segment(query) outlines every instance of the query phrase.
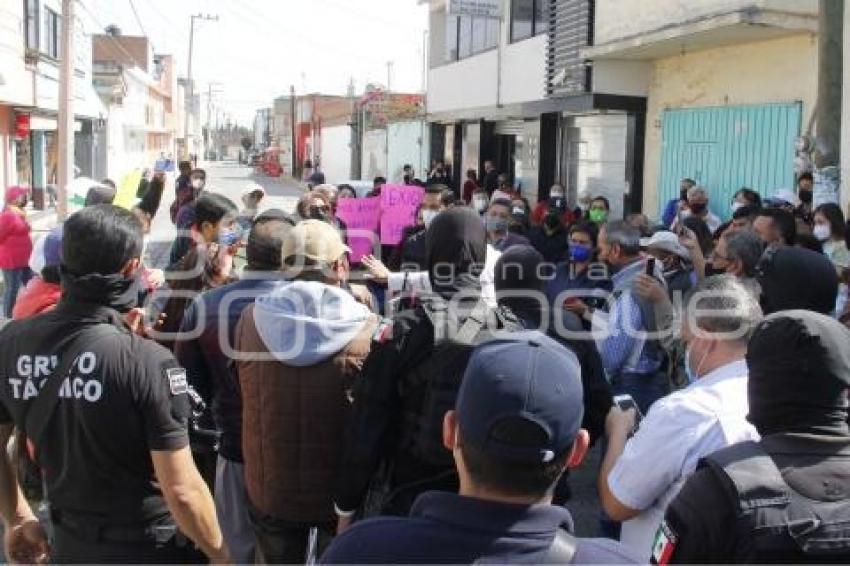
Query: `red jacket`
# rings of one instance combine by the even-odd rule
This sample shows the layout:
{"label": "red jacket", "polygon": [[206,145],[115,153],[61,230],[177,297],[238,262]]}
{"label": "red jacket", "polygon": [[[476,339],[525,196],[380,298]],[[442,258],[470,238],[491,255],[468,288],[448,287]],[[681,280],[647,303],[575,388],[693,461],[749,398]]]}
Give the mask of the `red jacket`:
{"label": "red jacket", "polygon": [[24,289],[20,290],[13,308],[12,318],[16,320],[31,317],[51,310],[55,307],[59,300],[61,295],[61,288],[59,284],[45,282],[39,275],[31,279]]}
{"label": "red jacket", "polygon": [[0,269],[15,269],[27,267],[33,246],[30,236],[30,227],[25,217],[15,209],[8,207],[0,213]]}

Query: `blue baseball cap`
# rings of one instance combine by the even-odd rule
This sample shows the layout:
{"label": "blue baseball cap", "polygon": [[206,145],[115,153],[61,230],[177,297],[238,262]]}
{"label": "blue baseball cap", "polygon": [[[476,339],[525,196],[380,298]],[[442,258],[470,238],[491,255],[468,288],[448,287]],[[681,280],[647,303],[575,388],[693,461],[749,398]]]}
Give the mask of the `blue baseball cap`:
{"label": "blue baseball cap", "polygon": [[580,428],[584,411],[580,364],[572,352],[539,331],[524,331],[503,334],[475,348],[469,361],[457,399],[456,410],[461,436],[495,458],[530,463],[547,463],[570,448]]}
{"label": "blue baseball cap", "polygon": [[44,261],[45,267],[52,266],[59,266],[62,260],[61,255],[63,229],[63,225],[61,224],[56,226],[45,236],[44,253]]}

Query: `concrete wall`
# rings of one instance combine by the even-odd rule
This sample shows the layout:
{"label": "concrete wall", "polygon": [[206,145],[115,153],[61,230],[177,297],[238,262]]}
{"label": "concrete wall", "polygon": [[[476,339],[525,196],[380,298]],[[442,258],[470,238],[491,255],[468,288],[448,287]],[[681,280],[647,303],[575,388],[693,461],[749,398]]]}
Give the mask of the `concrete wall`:
{"label": "concrete wall", "polygon": [[707,50],[658,60],[654,62],[649,90],[647,120],[643,208],[647,211],[658,211],[657,188],[662,148],[661,129],[662,111],[667,108],[685,108],[801,101],[803,114],[802,127],[804,132],[811,118],[817,94],[817,42],[815,36],[799,35],[792,37]]}
{"label": "concrete wall", "polygon": [[594,42],[598,45],[671,26],[695,21],[712,16],[755,7],[767,10],[788,12],[798,14],[817,14],[817,0],[627,0],[597,0],[595,4],[595,25]]}
{"label": "concrete wall", "polygon": [[403,168],[406,163],[412,165],[418,178],[423,179],[427,176],[429,144],[429,128],[427,124],[421,121],[408,121],[388,124],[389,151],[388,178],[391,182],[403,182]]}
{"label": "concrete wall", "polygon": [[457,62],[429,70],[427,100],[427,112],[434,113],[473,108],[492,106],[496,104],[496,88],[498,56],[495,49]]}
{"label": "concrete wall", "polygon": [[337,183],[351,179],[351,127],[344,125],[342,126],[326,127],[322,129],[322,144],[321,167],[329,183]]}
{"label": "concrete wall", "polygon": [[33,90],[32,75],[26,70],[24,62],[23,11],[23,2],[3,0],[0,4],[0,73],[3,79],[0,83],[0,104],[13,104],[28,105],[32,104]]}
{"label": "concrete wall", "polygon": [[377,176],[386,176],[387,170],[387,162],[386,145],[387,141],[386,130],[380,129],[366,131],[363,141],[361,167],[361,179],[370,180]]}

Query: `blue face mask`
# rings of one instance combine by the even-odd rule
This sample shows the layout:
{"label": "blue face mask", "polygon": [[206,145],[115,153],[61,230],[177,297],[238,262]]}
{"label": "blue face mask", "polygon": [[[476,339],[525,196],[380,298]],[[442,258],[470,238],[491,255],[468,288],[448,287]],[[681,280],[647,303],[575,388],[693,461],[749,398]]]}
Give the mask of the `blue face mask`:
{"label": "blue face mask", "polygon": [[582,245],[571,244],[569,252],[570,252],[570,260],[573,262],[582,263],[586,262],[590,260],[592,255],[592,251],[590,247]]}
{"label": "blue face mask", "polygon": [[235,230],[219,230],[218,243],[223,246],[232,246],[238,243],[241,237],[239,231]]}
{"label": "blue face mask", "polygon": [[490,216],[486,216],[486,229],[490,232],[499,233],[503,233],[508,231],[508,223],[507,219],[500,217]]}

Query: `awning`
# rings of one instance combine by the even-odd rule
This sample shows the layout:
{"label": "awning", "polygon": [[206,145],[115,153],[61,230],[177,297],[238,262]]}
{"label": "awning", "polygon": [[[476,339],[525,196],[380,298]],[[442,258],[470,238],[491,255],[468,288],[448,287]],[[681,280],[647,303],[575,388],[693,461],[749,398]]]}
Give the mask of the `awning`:
{"label": "awning", "polygon": [[578,53],[581,58],[595,60],[609,59],[632,60],[650,60],[677,55],[685,52],[771,39],[802,33],[818,33],[818,16],[772,10],[754,9],[750,8],[702,18],[585,48]]}

